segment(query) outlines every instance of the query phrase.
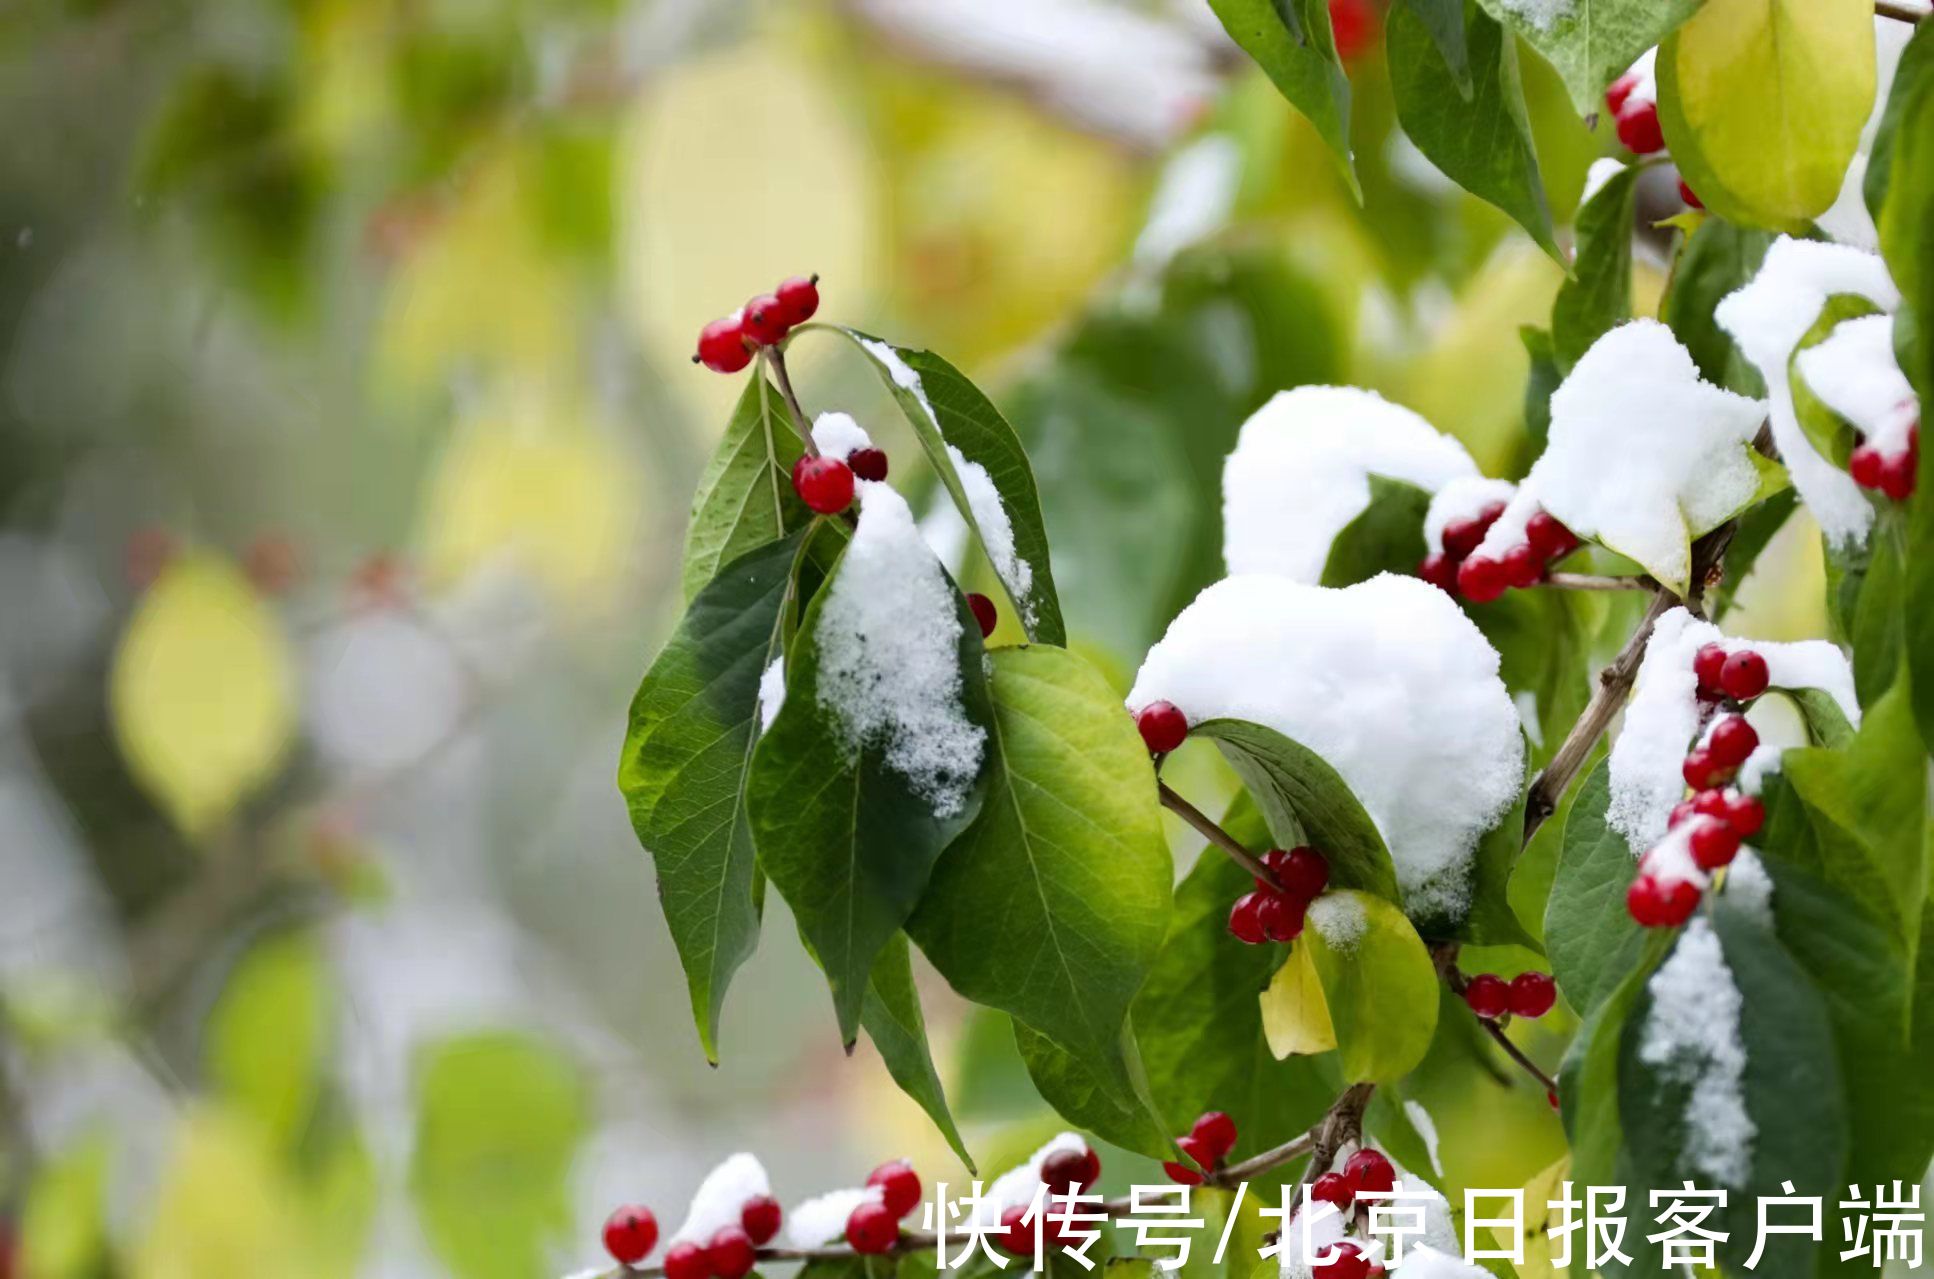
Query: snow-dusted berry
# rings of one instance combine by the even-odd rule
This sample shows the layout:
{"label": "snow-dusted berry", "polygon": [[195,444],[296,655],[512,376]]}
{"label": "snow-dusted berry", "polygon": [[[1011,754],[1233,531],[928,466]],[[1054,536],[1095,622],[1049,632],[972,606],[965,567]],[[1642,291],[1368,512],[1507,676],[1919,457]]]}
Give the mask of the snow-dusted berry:
{"label": "snow-dusted berry", "polygon": [[1347,1178],[1339,1172],[1332,1171],[1320,1175],[1309,1185],[1309,1196],[1313,1200],[1331,1203],[1339,1212],[1348,1213],[1354,1202],[1354,1192]]}
{"label": "snow-dusted berry", "polygon": [[1641,81],[1640,73],[1636,71],[1627,71],[1612,82],[1605,91],[1605,100],[1607,111],[1615,116]]}
{"label": "snow-dusted berry", "polygon": [[1720,680],[1722,670],[1728,655],[1724,647],[1716,642],[1703,645],[1696,653],[1694,661],[1694,671],[1700,696],[1715,701],[1724,694]]}
{"label": "snow-dusted berry", "polygon": [[1670,811],[1667,826],[1668,830],[1675,829],[1697,812],[1693,800],[1685,800],[1675,805]]}
{"label": "snow-dusted berry", "polygon": [[1878,490],[1881,486],[1886,460],[1881,451],[1871,444],[1861,444],[1853,449],[1849,457],[1848,470],[1851,477],[1862,488]]}
{"label": "snow-dusted berry", "polygon": [[741,1209],[741,1226],[755,1245],[764,1245],[776,1235],[782,1223],[782,1207],[776,1199],[768,1195],[760,1195],[747,1200]]}
{"label": "snow-dusted berry", "polygon": [[621,1264],[634,1265],[644,1259],[654,1248],[659,1236],[659,1227],[655,1216],[649,1208],[637,1203],[618,1206],[608,1217],[603,1228],[603,1243],[608,1253]]}
{"label": "snow-dusted berry", "polygon": [[1510,988],[1499,976],[1487,973],[1474,976],[1466,983],[1463,994],[1466,1003],[1477,1016],[1487,1019],[1495,1019],[1505,1014],[1510,1008]]}
{"label": "snow-dusted berry", "polygon": [[1697,908],[1702,894],[1697,885],[1687,880],[1663,882],[1650,875],[1642,875],[1634,879],[1627,892],[1628,913],[1642,927],[1675,927],[1685,922]]}
{"label": "snow-dusted berry", "polygon": [[1396,1177],[1394,1167],[1388,1157],[1375,1149],[1363,1148],[1352,1154],[1346,1161],[1342,1170],[1354,1193],[1359,1194],[1367,1192],[1373,1194],[1387,1193],[1394,1189]]}
{"label": "snow-dusted berry", "polygon": [[1762,828],[1765,818],[1765,809],[1761,800],[1755,796],[1743,795],[1731,795],[1726,798],[1725,820],[1742,839],[1750,838]]}
{"label": "snow-dusted berry", "polygon": [[1702,870],[1714,870],[1731,863],[1739,850],[1741,841],[1739,833],[1726,821],[1707,816],[1700,816],[1688,827],[1687,846],[1692,859]]}
{"label": "snow-dusted berry", "polygon": [[712,1237],[705,1248],[705,1260],[714,1279],[743,1279],[753,1268],[756,1262],[756,1251],[750,1238],[741,1227],[728,1225],[719,1229]]}
{"label": "snow-dusted berry", "polygon": [[1490,602],[1502,596],[1508,585],[1507,571],[1501,561],[1474,555],[1459,565],[1457,576],[1458,590],[1464,597],[1476,603]]}
{"label": "snow-dusted berry", "polygon": [[1544,567],[1543,559],[1531,543],[1527,541],[1511,547],[1500,560],[1505,580],[1510,587],[1521,589],[1535,585],[1543,575]]}
{"label": "snow-dusted berry", "polygon": [[1701,790],[1687,801],[1686,805],[1690,813],[1725,820],[1727,816],[1727,801],[1723,791],[1717,789]]}
{"label": "snow-dusted berry", "polygon": [[743,312],[742,327],[745,339],[757,345],[774,345],[784,338],[789,327],[778,299],[774,294],[762,294],[748,301]]}
{"label": "snow-dusted berry", "polygon": [[1882,464],[1877,487],[1886,496],[1896,501],[1905,501],[1914,493],[1917,469],[1917,453],[1911,448],[1886,458]]}
{"label": "snow-dusted berry", "polygon": [[1445,552],[1437,551],[1427,554],[1418,566],[1417,575],[1423,580],[1449,593],[1455,593],[1458,562]]}
{"label": "snow-dusted berry", "polygon": [[1264,893],[1264,899],[1258,908],[1258,915],[1266,937],[1273,942],[1290,942],[1299,936],[1304,927],[1307,905],[1304,900],[1275,893]]}
{"label": "snow-dusted berry", "polygon": [[803,323],[816,313],[820,301],[816,284],[819,277],[815,274],[809,277],[791,277],[784,281],[775,289],[774,294],[779,304],[782,321],[789,327]]}
{"label": "snow-dusted berry", "polygon": [[1758,734],[1742,715],[1726,715],[1715,722],[1705,743],[1705,747],[1710,757],[1722,767],[1736,767],[1744,763],[1760,743]]}
{"label": "snow-dusted berry", "polygon": [[1255,945],[1261,944],[1268,939],[1262,916],[1262,905],[1271,897],[1267,890],[1259,889],[1242,895],[1233,903],[1228,920],[1228,927],[1231,934],[1247,944]]}
{"label": "snow-dusted berry", "polygon": [[889,473],[889,460],[887,454],[881,449],[869,446],[855,449],[845,457],[847,464],[857,479],[876,482],[884,481]]}
{"label": "snow-dusted berry", "polygon": [[1636,154],[1647,155],[1663,150],[1665,145],[1656,102],[1629,97],[1617,110],[1615,116],[1616,133],[1621,144]]}
{"label": "snow-dusted berry", "polygon": [[1183,712],[1171,702],[1163,700],[1149,703],[1136,715],[1136,726],[1151,753],[1163,754],[1177,749],[1185,740],[1189,727]]}
{"label": "snow-dusted berry", "polygon": [[666,1279],[713,1279],[706,1249],[694,1242],[682,1242],[671,1246],[664,1256],[662,1264]]}
{"label": "snow-dusted berry", "polygon": [[976,621],[983,639],[991,636],[998,622],[998,611],[990,597],[980,593],[969,593],[966,597],[970,609]]}
{"label": "snow-dusted berry", "polygon": [[1218,1161],[1225,1157],[1233,1150],[1238,1138],[1236,1123],[1226,1112],[1210,1111],[1200,1115],[1191,1128],[1191,1135],[1204,1142]]}
{"label": "snow-dusted berry", "polygon": [[745,342],[741,316],[737,314],[710,322],[701,329],[694,361],[714,371],[728,374],[742,370],[750,363],[752,355]]}
{"label": "snow-dusted berry", "polygon": [[1678,182],[1678,191],[1681,201],[1691,208],[1701,210],[1705,208],[1703,202],[1690,187],[1682,176]]}
{"label": "snow-dusted berry", "polygon": [[1562,557],[1578,547],[1580,541],[1571,530],[1548,512],[1541,509],[1532,514],[1526,525],[1527,540],[1541,559],[1548,562]]}
{"label": "snow-dusted berry", "polygon": [[854,490],[854,475],[846,463],[835,458],[822,456],[802,456],[794,465],[792,472],[793,487],[806,506],[817,514],[832,515],[845,510],[852,502]]}
{"label": "snow-dusted berry", "polygon": [[920,1204],[922,1187],[919,1177],[909,1162],[903,1159],[888,1162],[877,1167],[869,1174],[866,1185],[880,1189],[882,1202],[897,1220],[905,1216]]}
{"label": "snow-dusted berry", "polygon": [[863,1254],[880,1254],[889,1251],[897,1241],[899,1232],[899,1217],[882,1202],[868,1200],[856,1206],[848,1216],[845,1231],[846,1240],[855,1252]]}
{"label": "snow-dusted berry", "polygon": [[1311,1273],[1314,1279],[1368,1279],[1371,1267],[1369,1259],[1356,1244],[1345,1240],[1334,1244],[1328,1254],[1329,1260],[1312,1264]]}
{"label": "snow-dusted berry", "polygon": [[1556,1000],[1555,983],[1549,974],[1537,971],[1525,971],[1512,979],[1509,989],[1510,1011],[1516,1016],[1534,1019],[1542,1016],[1552,1008]]}
{"label": "snow-dusted berry", "polygon": [[1004,1209],[1000,1219],[1002,1230],[998,1240],[1000,1248],[1015,1256],[1030,1256],[1034,1250],[1034,1231],[1032,1223],[1026,1221],[1027,1207],[1020,1205],[1015,1205]]}
{"label": "snow-dusted berry", "polygon": [[1726,695],[1736,701],[1749,701],[1764,692],[1769,683],[1769,671],[1765,659],[1753,650],[1740,650],[1729,655],[1721,669],[1719,683]]}
{"label": "snow-dusted berry", "polygon": [[1307,846],[1300,846],[1283,855],[1278,862],[1269,865],[1285,892],[1309,902],[1321,894],[1327,886],[1330,870],[1327,859],[1315,849]]}
{"label": "snow-dusted berry", "polygon": [[1088,1189],[1099,1176],[1100,1159],[1090,1147],[1078,1151],[1066,1149],[1057,1150],[1043,1161],[1040,1170],[1040,1178],[1051,1194],[1063,1195]]}
{"label": "snow-dusted berry", "polygon": [[1217,1162],[1217,1157],[1207,1142],[1191,1133],[1176,1140],[1177,1147],[1198,1165],[1200,1170],[1178,1161],[1164,1161],[1163,1166],[1164,1173],[1174,1182],[1184,1185],[1195,1185],[1204,1182],[1206,1172],[1213,1171]]}
{"label": "snow-dusted berry", "polygon": [[1695,791],[1716,788],[1730,780],[1735,770],[1731,767],[1719,763],[1705,747],[1698,747],[1689,752],[1684,759],[1681,772],[1685,783]]}

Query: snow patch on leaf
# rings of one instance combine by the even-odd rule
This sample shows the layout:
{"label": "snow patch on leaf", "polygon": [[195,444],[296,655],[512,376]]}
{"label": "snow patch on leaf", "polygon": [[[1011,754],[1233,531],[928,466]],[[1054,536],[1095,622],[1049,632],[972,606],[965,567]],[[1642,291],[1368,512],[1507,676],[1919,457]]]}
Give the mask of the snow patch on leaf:
{"label": "snow patch on leaf", "polygon": [[783,706],[786,692],[784,658],[782,654],[774,658],[762,673],[758,689],[758,703],[761,733],[769,728]]}
{"label": "snow patch on leaf", "polygon": [[1842,321],[1825,339],[1798,353],[1794,360],[1803,379],[1820,401],[1863,434],[1866,442],[1890,457],[1909,448],[1909,429],[1919,421],[1919,404],[1896,359],[1894,348],[1894,316],[1878,314]]}
{"label": "snow patch on leaf", "polygon": [[1017,553],[1012,521],[989,474],[983,466],[966,458],[958,448],[948,443],[947,450],[978,527],[983,546],[996,572],[1023,613],[1023,619],[1030,630],[1035,623],[1036,611],[1032,598],[1033,582],[1032,566]]}
{"label": "snow patch on leaf", "polygon": [[1743,997],[1727,965],[1719,939],[1705,918],[1690,922],[1674,950],[1648,982],[1651,1004],[1643,1029],[1638,1057],[1669,1079],[1692,1088],[1684,1112],[1686,1135],[1682,1154],[1688,1172],[1703,1175],[1722,1185],[1739,1189],[1748,1183],[1757,1129],[1746,1109],[1743,1090],[1746,1055],[1740,1029]]}
{"label": "snow patch on leaf", "polygon": [[1728,867],[1724,882],[1723,895],[1725,899],[1742,907],[1761,925],[1770,929],[1774,923],[1772,903],[1774,884],[1763,863],[1753,849],[1742,847]]}
{"label": "snow patch on leaf", "polygon": [[882,1192],[877,1186],[834,1190],[805,1200],[791,1208],[786,1214],[785,1238],[792,1247],[804,1249],[819,1247],[843,1239],[848,1217],[860,1204],[882,1198]]}
{"label": "snow patch on leaf", "polygon": [[730,1156],[714,1168],[698,1186],[683,1224],[669,1239],[668,1244],[687,1242],[704,1244],[722,1227],[739,1224],[743,1206],[750,1198],[771,1195],[769,1179],[760,1161],[751,1153],[741,1152]]}
{"label": "snow patch on leaf", "polygon": [[1330,892],[1320,896],[1310,903],[1306,915],[1306,921],[1332,950],[1340,954],[1347,954],[1354,950],[1368,924],[1367,913],[1361,900],[1353,894],[1344,892]]}
{"label": "snow patch on leaf", "polygon": [[822,454],[843,460],[859,449],[873,447],[870,436],[850,414],[833,411],[820,413],[814,420],[812,431],[813,444]]}

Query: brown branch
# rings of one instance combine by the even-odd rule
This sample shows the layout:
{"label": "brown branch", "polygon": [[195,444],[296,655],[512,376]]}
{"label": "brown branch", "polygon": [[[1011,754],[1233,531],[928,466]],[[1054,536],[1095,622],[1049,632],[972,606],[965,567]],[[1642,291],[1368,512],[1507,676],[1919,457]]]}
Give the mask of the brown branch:
{"label": "brown branch", "polygon": [[1179,816],[1197,831],[1254,876],[1281,891],[1282,887],[1270,870],[1239,841],[1164,782],[1157,781],[1161,803]]}
{"label": "brown branch", "polygon": [[1875,11],[1877,15],[1910,24],[1918,24],[1926,15],[1926,11],[1909,4],[1897,3],[1892,0],[1876,0]]}

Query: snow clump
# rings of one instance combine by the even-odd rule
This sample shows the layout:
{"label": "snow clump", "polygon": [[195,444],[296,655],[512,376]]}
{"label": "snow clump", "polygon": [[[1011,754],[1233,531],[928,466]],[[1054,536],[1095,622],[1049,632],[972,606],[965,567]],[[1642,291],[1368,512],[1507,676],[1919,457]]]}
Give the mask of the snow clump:
{"label": "snow clump", "polygon": [[853,1210],[863,1203],[883,1199],[882,1188],[869,1186],[834,1190],[808,1199],[796,1205],[785,1214],[785,1238],[791,1247],[803,1249],[817,1248],[843,1238],[847,1221]]}
{"label": "snow clump", "polygon": [[1727,965],[1718,936],[1704,918],[1689,923],[1672,953],[1647,983],[1651,1001],[1639,1049],[1640,1060],[1692,1089],[1685,1105],[1686,1144],[1682,1153],[1687,1174],[1706,1177],[1726,1187],[1741,1188],[1747,1184],[1757,1129],[1745,1106],[1742,1087],[1747,1058],[1739,1026],[1744,999]]}
{"label": "snow clump", "polygon": [[1361,899],[1353,893],[1345,891],[1331,891],[1318,896],[1307,908],[1306,921],[1333,951],[1346,954],[1354,950],[1367,925],[1367,913]]}
{"label": "snow clump", "polygon": [[812,440],[821,454],[842,460],[849,458],[852,453],[861,449],[873,447],[871,438],[852,416],[843,412],[823,412],[816,417],[812,429]]}
{"label": "snow clump", "polygon": [[1919,402],[1898,364],[1894,349],[1894,319],[1884,313],[1843,320],[1824,340],[1798,353],[1794,361],[1809,389],[1822,403],[1861,432],[1867,442],[1885,455],[1899,454],[1909,448],[1909,430],[1919,419]]}
{"label": "snow clump", "polygon": [[689,1242],[705,1245],[720,1228],[740,1223],[743,1206],[747,1200],[771,1194],[767,1173],[758,1159],[750,1153],[740,1152],[730,1156],[708,1173],[695,1192],[685,1220],[667,1242],[672,1245]]}
{"label": "snow clump", "polygon": [[762,672],[758,688],[758,706],[761,732],[768,730],[784,704],[786,687],[785,682],[784,655],[780,654]]}
{"label": "snow clump", "polygon": [[1477,518],[1486,510],[1494,506],[1507,506],[1516,493],[1516,485],[1509,481],[1476,475],[1454,478],[1437,491],[1432,498],[1425,518],[1424,535],[1426,546],[1433,551],[1442,549],[1445,530],[1452,524]]}

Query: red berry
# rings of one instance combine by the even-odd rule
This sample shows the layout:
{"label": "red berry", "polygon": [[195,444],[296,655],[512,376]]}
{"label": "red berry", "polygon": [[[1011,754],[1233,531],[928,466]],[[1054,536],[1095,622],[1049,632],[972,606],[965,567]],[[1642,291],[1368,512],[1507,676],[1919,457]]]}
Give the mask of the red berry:
{"label": "red berry", "polygon": [[742,329],[746,340],[758,345],[772,345],[783,339],[789,327],[783,317],[784,313],[779,301],[773,294],[762,294],[748,301],[743,311]]}
{"label": "red berry", "polygon": [[1454,559],[1460,561],[1468,557],[1479,545],[1490,528],[1504,511],[1504,503],[1490,503],[1473,516],[1447,522],[1442,535],[1443,550]]}
{"label": "red berry", "polygon": [[1262,902],[1258,908],[1258,916],[1268,940],[1278,942],[1290,942],[1300,935],[1305,922],[1306,904],[1303,900],[1274,893],[1264,893]]}
{"label": "red berry", "polygon": [[1751,649],[1730,653],[1721,669],[1719,684],[1727,696],[1738,702],[1749,701],[1764,692],[1769,683],[1769,672],[1765,659]]}
{"label": "red berry", "polygon": [[855,1252],[863,1254],[880,1254],[889,1251],[897,1241],[899,1233],[899,1216],[882,1202],[866,1201],[854,1208],[847,1219],[845,1234],[848,1243]]}
{"label": "red berry", "polygon": [[725,373],[733,373],[743,369],[750,363],[752,356],[745,343],[741,315],[736,314],[710,322],[703,327],[699,336],[695,361],[714,371]]}
{"label": "red berry", "polygon": [[1090,1189],[1098,1182],[1102,1169],[1101,1161],[1097,1152],[1090,1147],[1086,1154],[1085,1166],[1080,1182],[1083,1191]]}
{"label": "red berry", "polygon": [[854,475],[846,463],[832,457],[822,456],[802,456],[794,465],[792,472],[793,488],[807,507],[818,514],[831,515],[843,511],[851,504],[854,491]]}
{"label": "red berry", "polygon": [[1498,976],[1491,974],[1479,974],[1468,981],[1463,992],[1464,1000],[1475,1014],[1484,1019],[1496,1019],[1508,1011],[1510,1004],[1510,993],[1508,985]]}
{"label": "red berry", "polygon": [[1311,1265],[1312,1279],[1368,1279],[1371,1264],[1357,1245],[1348,1241],[1342,1241],[1333,1245],[1329,1260]]}
{"label": "red berry", "polygon": [[998,622],[998,614],[996,606],[988,596],[978,593],[969,593],[966,598],[971,611],[978,625],[983,639],[990,637]]}
{"label": "red berry", "polygon": [[1616,135],[1626,148],[1640,155],[1652,154],[1664,149],[1665,145],[1656,102],[1628,98],[1615,113]]}
{"label": "red berry", "polygon": [[1904,501],[1911,497],[1915,488],[1917,465],[1917,455],[1910,450],[1894,454],[1883,461],[1878,487],[1886,496],[1896,501]]}
{"label": "red berry", "polygon": [[1686,182],[1682,176],[1678,182],[1678,192],[1682,201],[1691,208],[1704,210],[1705,206],[1702,201]]}
{"label": "red berry", "polygon": [[1704,747],[1698,747],[1689,752],[1682,765],[1682,776],[1687,785],[1695,790],[1704,790],[1719,787],[1731,779],[1734,769],[1718,763]]}
{"label": "red berry", "polygon": [[1483,603],[1498,599],[1509,585],[1506,570],[1500,561],[1474,555],[1463,561],[1458,570],[1457,583],[1460,593],[1473,602]]}
{"label": "red berry", "polygon": [[653,1212],[643,1205],[625,1204],[615,1209],[606,1220],[603,1229],[603,1242],[608,1253],[621,1264],[633,1265],[645,1258],[655,1246],[659,1235],[659,1227]]}
{"label": "red berry", "polygon": [[1735,858],[1740,846],[1740,835],[1725,821],[1701,815],[1688,830],[1688,848],[1693,861],[1702,869],[1710,871],[1729,864]]}
{"label": "red berry", "polygon": [[1549,1105],[1554,1110],[1560,1109],[1560,1100],[1558,1092],[1554,1089],[1548,1089],[1547,1094],[1547,1100]]}
{"label": "red berry", "polygon": [[663,1259],[664,1279],[712,1279],[712,1272],[706,1249],[693,1242],[682,1242],[669,1247]]}
{"label": "red berry", "polygon": [[1688,818],[1694,815],[1696,811],[1693,801],[1685,800],[1674,806],[1669,815],[1668,822],[1668,829],[1674,829]]}
{"label": "red berry", "polygon": [[1756,797],[1745,795],[1733,795],[1726,799],[1725,820],[1742,839],[1750,838],[1762,828],[1765,818],[1765,810],[1762,801]]}
{"label": "red berry", "polygon": [[918,1176],[906,1160],[896,1160],[877,1166],[869,1176],[866,1183],[870,1187],[877,1187],[881,1192],[881,1201],[896,1220],[907,1215],[921,1201],[922,1187]]}
{"label": "red berry", "polygon": [[1205,1143],[1216,1159],[1220,1160],[1232,1151],[1238,1139],[1236,1124],[1226,1112],[1212,1111],[1201,1115],[1192,1126],[1190,1135]]}
{"label": "red berry", "polygon": [[747,1200],[741,1210],[741,1225],[755,1245],[764,1245],[776,1235],[782,1222],[782,1207],[776,1199],[768,1195],[762,1195]]}
{"label": "red berry", "polygon": [[1515,1016],[1538,1019],[1551,1009],[1556,999],[1555,983],[1548,973],[1527,970],[1511,980],[1509,991],[1510,1009]]}
{"label": "red berry", "polygon": [[1267,891],[1259,889],[1242,895],[1232,905],[1228,921],[1229,932],[1243,942],[1252,945],[1262,944],[1268,938],[1261,914],[1262,904],[1271,897]]}
{"label": "red berry", "polygon": [[1628,910],[1635,922],[1645,927],[1671,927],[1684,923],[1697,907],[1702,893],[1697,885],[1685,880],[1665,884],[1649,875],[1641,875],[1632,882],[1627,893]]}
{"label": "red berry", "polygon": [[1616,114],[1639,83],[1641,77],[1636,71],[1629,71],[1620,76],[1609,85],[1605,93],[1605,101],[1608,112]]}
{"label": "red berry", "polygon": [[1543,558],[1530,542],[1526,541],[1516,545],[1506,552],[1501,562],[1503,573],[1509,586],[1520,589],[1531,587],[1537,583],[1543,575],[1544,565]]}
{"label": "red berry", "polygon": [[1342,1213],[1349,1212],[1354,1202],[1354,1192],[1347,1178],[1339,1172],[1327,1172],[1316,1178],[1309,1186],[1309,1197],[1313,1200],[1331,1203]]}
{"label": "red berry", "polygon": [[1691,813],[1725,820],[1726,816],[1727,803],[1723,792],[1716,789],[1698,791],[1686,804]]}
{"label": "red berry", "polygon": [[1189,728],[1187,720],[1179,708],[1166,700],[1149,703],[1137,714],[1136,725],[1151,754],[1163,754],[1177,749],[1186,738]]}
{"label": "red berry", "polygon": [[1529,543],[1540,557],[1548,562],[1568,554],[1580,544],[1575,534],[1547,511],[1541,509],[1531,516],[1526,527],[1526,535]]}
{"label": "red berry", "polygon": [[1743,716],[1727,715],[1716,721],[1706,740],[1705,749],[1714,762],[1723,767],[1736,767],[1744,763],[1757,747],[1759,742],[1758,734]]}
{"label": "red berry", "polygon": [[1313,848],[1302,846],[1288,852],[1280,864],[1271,866],[1286,893],[1306,901],[1312,900],[1323,892],[1328,883],[1329,866],[1325,857]]}
{"label": "red berry", "polygon": [[705,1250],[706,1263],[715,1279],[743,1279],[753,1268],[756,1262],[756,1252],[750,1237],[741,1227],[727,1225],[713,1235]]}
{"label": "red berry", "polygon": [[1033,1253],[1035,1245],[1035,1235],[1033,1224],[1023,1220],[1027,1213],[1027,1206],[1015,1205],[1004,1210],[1000,1219],[1003,1231],[998,1240],[1000,1247],[1014,1256],[1028,1256]]}
{"label": "red berry", "polygon": [[816,311],[820,300],[816,284],[817,274],[809,277],[792,277],[782,282],[774,292],[780,309],[780,317],[787,327],[795,326],[811,318]]}
{"label": "red berry", "polygon": [[1704,645],[1697,651],[1694,661],[1694,671],[1700,695],[1714,700],[1722,694],[1720,679],[1722,670],[1728,654],[1723,646],[1715,642]]}
{"label": "red berry", "polygon": [[1385,1193],[1393,1190],[1395,1183],[1395,1169],[1386,1155],[1374,1149],[1364,1148],[1353,1153],[1345,1163],[1342,1172],[1354,1193]]}
{"label": "red berry", "polygon": [[845,460],[857,479],[877,482],[886,480],[889,472],[889,459],[884,451],[874,447],[862,447],[851,452]]}
{"label": "red berry", "polygon": [[1375,14],[1367,0],[1329,0],[1328,8],[1336,51],[1340,59],[1347,62],[1356,59],[1371,43],[1375,33]]}
{"label": "red berry", "polygon": [[1205,1173],[1214,1169],[1217,1161],[1216,1157],[1206,1142],[1192,1134],[1178,1139],[1176,1143],[1179,1149],[1198,1165],[1200,1170],[1177,1161],[1164,1161],[1163,1166],[1164,1172],[1173,1181],[1183,1185],[1201,1184]]}
{"label": "red berry", "polygon": [[1863,444],[1854,448],[1849,458],[1848,471],[1858,486],[1868,489],[1880,489],[1886,469],[1886,458],[1877,448],[1869,444]]}
{"label": "red berry", "polygon": [[1443,551],[1428,553],[1419,565],[1416,574],[1424,581],[1449,593],[1454,593],[1456,583],[1457,561]]}
{"label": "red berry", "polygon": [[1080,1150],[1058,1150],[1043,1161],[1040,1171],[1040,1179],[1052,1195],[1065,1195],[1087,1187],[1091,1164],[1099,1164],[1092,1150],[1084,1147]]}

